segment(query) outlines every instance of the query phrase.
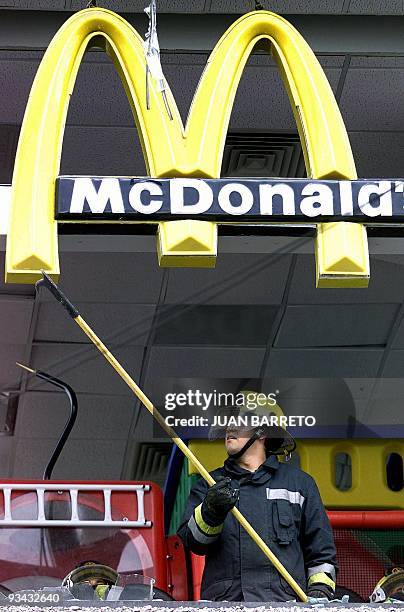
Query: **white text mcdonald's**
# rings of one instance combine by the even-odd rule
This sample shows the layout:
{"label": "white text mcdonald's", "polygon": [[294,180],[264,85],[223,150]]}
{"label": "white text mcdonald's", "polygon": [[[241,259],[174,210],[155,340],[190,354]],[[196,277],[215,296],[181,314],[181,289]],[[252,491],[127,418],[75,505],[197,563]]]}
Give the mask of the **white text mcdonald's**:
{"label": "white text mcdonald's", "polygon": [[228,223],[232,217],[247,218],[250,223],[255,219],[260,223],[266,218],[281,219],[292,217],[296,220],[312,220],[319,217],[337,220],[347,217],[369,223],[396,221],[404,218],[404,180],[313,181],[291,180],[287,181],[266,179],[258,180],[210,179],[165,179],[125,178],[59,177],[58,182],[56,216],[58,220],[75,221],[96,219],[107,220],[119,216],[120,220],[176,218],[209,218]]}

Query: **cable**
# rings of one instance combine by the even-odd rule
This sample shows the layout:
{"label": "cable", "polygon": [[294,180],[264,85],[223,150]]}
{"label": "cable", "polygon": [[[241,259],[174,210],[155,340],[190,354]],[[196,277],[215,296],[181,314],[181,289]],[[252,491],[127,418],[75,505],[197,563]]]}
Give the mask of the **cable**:
{"label": "cable", "polygon": [[63,390],[69,398],[70,406],[70,414],[60,437],[43,474],[43,480],[50,480],[53,469],[60,455],[69,436],[77,418],[78,406],[77,396],[72,388],[66,383],[42,371],[32,369],[19,363],[16,364],[35,375],[36,377],[40,378],[53,385]]}

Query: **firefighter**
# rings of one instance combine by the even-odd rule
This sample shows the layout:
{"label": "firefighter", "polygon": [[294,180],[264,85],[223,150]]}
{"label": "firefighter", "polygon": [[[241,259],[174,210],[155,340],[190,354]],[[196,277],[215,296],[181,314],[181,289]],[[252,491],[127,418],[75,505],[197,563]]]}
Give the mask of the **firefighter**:
{"label": "firefighter", "polygon": [[66,584],[69,589],[81,599],[83,595],[86,595],[86,591],[80,594],[80,585],[91,587],[93,592],[92,597],[94,599],[105,600],[111,586],[116,585],[118,578],[118,573],[112,568],[102,564],[97,561],[89,560],[82,562],[72,571],[65,578],[62,584]]}
{"label": "firefighter", "polygon": [[[295,448],[295,442],[288,432],[279,426],[252,426],[252,412],[233,408],[232,415],[237,414],[237,423],[230,418],[229,425],[222,430],[228,457],[222,467],[210,473],[217,483],[211,487],[201,478],[191,491],[178,533],[186,548],[199,555],[206,555],[201,591],[202,598],[217,601],[285,601],[295,599],[296,594],[230,512],[234,505],[238,508],[309,597],[333,599],[334,595],[337,564],[332,531],[315,482],[311,476],[285,462],[278,461],[277,455],[290,456]],[[220,435],[218,426],[212,437]]]}
{"label": "firefighter", "polygon": [[404,602],[404,565],[401,567],[392,567],[387,570],[385,575],[377,583],[369,599],[370,603],[390,603],[395,600]]}

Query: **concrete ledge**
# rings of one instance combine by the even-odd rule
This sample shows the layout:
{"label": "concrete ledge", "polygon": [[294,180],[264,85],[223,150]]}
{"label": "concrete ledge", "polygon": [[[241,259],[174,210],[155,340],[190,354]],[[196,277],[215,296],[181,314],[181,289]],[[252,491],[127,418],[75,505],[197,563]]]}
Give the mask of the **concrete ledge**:
{"label": "concrete ledge", "polygon": [[212,610],[226,612],[264,612],[273,610],[277,612],[299,612],[323,609],[329,612],[373,612],[377,611],[386,612],[404,610],[404,604],[379,604],[341,603],[331,602],[327,604],[320,604],[311,605],[294,602],[239,602],[234,602],[224,605],[228,602],[177,602],[153,601],[152,606],[150,601],[119,601],[115,602],[95,601],[79,601],[75,600],[63,606],[52,607],[47,604],[23,605],[12,605],[0,607],[0,612],[32,612],[46,608],[55,612],[69,612],[73,610],[102,610],[106,612],[110,610],[126,612],[130,610],[134,612],[152,612],[156,610],[163,612],[174,610],[181,612],[208,612]]}

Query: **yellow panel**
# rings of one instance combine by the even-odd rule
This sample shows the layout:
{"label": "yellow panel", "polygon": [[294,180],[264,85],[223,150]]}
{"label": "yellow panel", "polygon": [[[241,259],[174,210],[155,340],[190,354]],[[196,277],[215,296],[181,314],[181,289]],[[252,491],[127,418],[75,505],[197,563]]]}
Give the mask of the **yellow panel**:
{"label": "yellow panel", "polygon": [[[327,508],[364,509],[404,509],[404,496],[403,491],[397,492],[390,490],[387,484],[386,471],[386,460],[390,453],[399,453],[404,460],[404,440],[387,440],[373,439],[371,440],[301,440],[297,442],[297,451],[299,455],[301,468],[315,479],[320,491],[323,502]],[[189,443],[190,449],[205,466],[210,471],[222,465],[227,456],[223,440],[210,441],[206,440],[195,440]],[[347,491],[339,491],[335,485],[335,458],[340,453],[346,453],[350,455],[352,463],[352,488]],[[190,463],[189,468],[189,474],[198,473]]]}
{"label": "yellow panel", "polygon": [[[212,441],[206,440],[191,440],[188,445],[190,449],[205,467],[208,471],[212,471],[218,467],[222,466],[227,456],[224,443],[224,440],[216,440]],[[195,474],[200,473],[194,468],[193,464],[189,463],[189,474]]]}
{"label": "yellow panel", "polygon": [[157,238],[158,244],[158,251],[159,265],[163,267],[195,267],[214,268],[216,263],[217,251],[217,225],[211,222],[192,220],[181,220],[179,221],[163,222],[159,223]]}
{"label": "yellow panel", "polygon": [[317,287],[333,288],[340,287],[352,288],[368,286],[370,275],[369,255],[366,231],[365,227],[360,224],[340,222],[319,224],[317,230],[316,247]]}
{"label": "yellow panel", "polygon": [[[170,120],[161,95],[150,78],[150,109],[146,109],[145,74],[145,60],[141,38],[128,22],[106,9],[91,8],[76,13],[62,27],[51,42],[37,72],[26,109],[17,152],[13,183],[12,207],[6,259],[6,282],[32,282],[40,277],[42,267],[56,277],[59,273],[57,234],[57,225],[54,219],[55,179],[58,174],[65,121],[70,98],[85,49],[95,37],[104,39],[106,52],[111,56],[121,77],[130,102],[139,131],[148,172],[155,177],[219,177],[224,144],[235,95],[244,67],[255,44],[261,39],[267,39],[286,86],[302,142],[308,175],[317,178],[354,178],[356,173],[348,136],[332,91],[321,67],[307,43],[292,25],[281,17],[271,12],[259,11],[244,15],[229,28],[214,48],[195,94],[187,123],[184,129],[174,98],[168,89],[167,96],[172,116]],[[168,257],[176,258],[183,265],[185,260],[175,253],[161,259],[166,266]],[[323,250],[331,248],[326,240]],[[193,235],[194,241],[199,242],[199,235]],[[199,257],[212,258],[209,253]],[[323,275],[321,260],[318,268]]]}
{"label": "yellow panel", "polygon": [[[313,476],[318,484],[324,504],[329,508],[335,508],[404,509],[404,498],[403,491],[397,492],[390,490],[387,484],[386,469],[386,461],[389,454],[394,452],[400,454],[404,461],[404,440],[371,439],[373,440],[300,440],[297,444],[297,451],[300,457],[301,468]],[[338,453],[346,453],[350,455],[352,463],[352,488],[346,491],[340,491],[335,485],[335,458]]]}

